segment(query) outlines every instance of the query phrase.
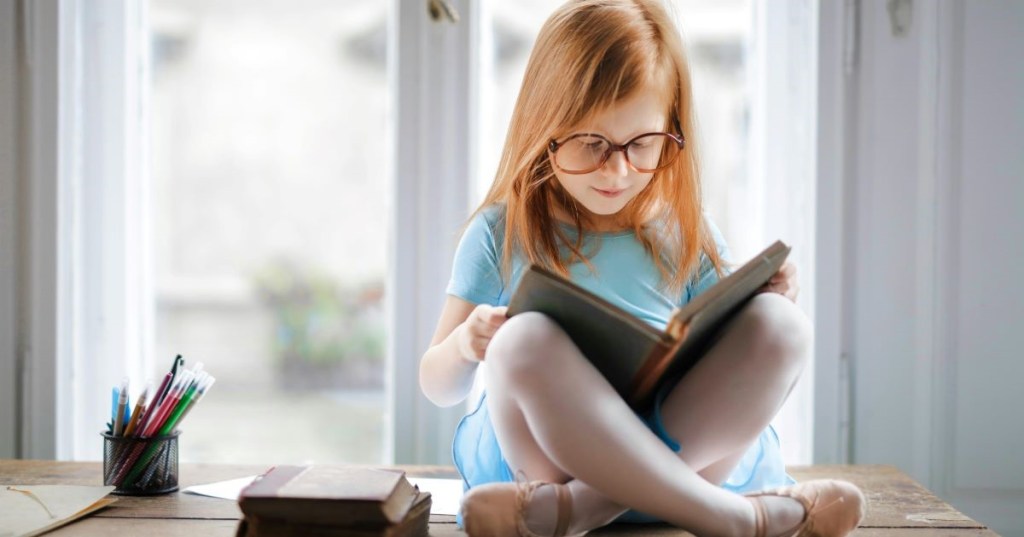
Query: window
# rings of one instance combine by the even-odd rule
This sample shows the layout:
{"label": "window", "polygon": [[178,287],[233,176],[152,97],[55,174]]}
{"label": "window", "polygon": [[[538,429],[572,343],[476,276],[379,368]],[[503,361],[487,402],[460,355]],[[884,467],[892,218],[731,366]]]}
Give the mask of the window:
{"label": "window", "polygon": [[[31,28],[26,52],[37,66],[29,83],[36,104],[26,121],[40,133],[32,162],[33,228],[54,231],[53,236],[21,238],[42,254],[32,259],[39,272],[27,310],[51,322],[33,325],[32,342],[55,342],[56,350],[27,357],[37,378],[27,388],[21,441],[27,456],[98,459],[100,444],[94,433],[110,412],[104,393],[128,371],[136,394],[141,380],[156,377],[179,352],[220,378],[202,409],[190,415],[182,441],[183,459],[233,462],[304,459],[385,462],[398,445],[397,462],[446,463],[451,430],[462,412],[429,408],[415,387],[415,363],[432,333],[459,227],[471,203],[469,176],[480,186],[490,182],[521,73],[538,27],[556,3],[538,0],[527,9],[510,9],[498,3],[455,1],[466,24],[431,24],[421,4],[321,1],[302,5],[267,1],[236,6],[181,0],[137,0],[123,3],[26,4]],[[765,139],[784,128],[799,147],[814,133],[810,93],[770,93],[763,80],[813,79],[814,45],[806,41],[817,15],[810,2],[785,8],[735,0],[727,3],[678,3],[696,77],[716,84],[716,104],[700,105],[705,155],[720,138],[728,158],[707,169],[708,181],[730,185],[724,195],[707,189],[708,206],[741,258],[742,230],[760,228],[730,223],[745,207],[764,211],[768,183],[806,171],[763,163],[808,162],[804,153],[766,151]],[[304,344],[305,356],[324,357],[337,350],[338,332],[309,330],[329,317],[345,316],[345,336],[357,329],[364,357],[384,339],[393,345],[384,370],[365,364],[365,383],[339,391],[311,386],[291,394],[274,369],[275,357]],[[268,439],[233,437],[240,452],[210,443],[231,425],[251,430],[275,409],[265,399],[276,396],[300,435],[315,430],[318,444],[296,451],[300,437],[289,437],[285,453],[243,451]],[[790,68],[769,67],[761,55],[781,43]],[[773,215],[813,213],[812,193]],[[323,300],[304,302],[281,290],[304,289]],[[301,314],[306,333],[288,327]],[[701,74],[702,57],[710,61],[711,74]],[[354,226],[343,218],[364,210]],[[354,444],[334,433],[349,431]],[[390,228],[390,237],[368,232]],[[785,121],[764,116],[769,109]]]}
{"label": "window", "polygon": [[179,352],[190,363],[201,361],[218,382],[181,429],[182,460],[243,463],[331,461],[382,463],[385,400],[385,271],[390,185],[387,173],[390,150],[387,55],[388,3],[327,0],[295,4],[283,1],[199,2],[188,0],[150,0],[149,8],[151,51],[150,113],[153,248],[155,297],[155,378]]}

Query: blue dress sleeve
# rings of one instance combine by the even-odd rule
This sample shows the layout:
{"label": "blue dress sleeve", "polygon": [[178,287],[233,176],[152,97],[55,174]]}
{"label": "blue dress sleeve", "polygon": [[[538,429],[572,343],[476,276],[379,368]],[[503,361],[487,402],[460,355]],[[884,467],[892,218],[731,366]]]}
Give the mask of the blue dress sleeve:
{"label": "blue dress sleeve", "polygon": [[[697,278],[686,287],[686,302],[688,302],[714,285],[719,279],[713,265],[708,257],[703,252],[701,255]],[[719,229],[709,217],[705,216],[705,222],[716,244],[719,256],[723,263],[723,273],[728,274],[729,270],[727,266],[730,261],[730,253],[724,237]]]}
{"label": "blue dress sleeve", "polygon": [[504,286],[500,273],[500,257],[501,247],[496,238],[496,227],[498,223],[493,210],[485,210],[476,215],[469,223],[458,245],[453,263],[451,278],[445,292],[474,304],[485,304],[498,305]]}

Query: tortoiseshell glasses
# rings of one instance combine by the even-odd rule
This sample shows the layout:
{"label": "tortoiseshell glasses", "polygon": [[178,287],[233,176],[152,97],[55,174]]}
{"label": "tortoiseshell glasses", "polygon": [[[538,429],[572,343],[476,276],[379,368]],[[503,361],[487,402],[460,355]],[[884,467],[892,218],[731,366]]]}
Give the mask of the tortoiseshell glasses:
{"label": "tortoiseshell glasses", "polygon": [[550,140],[548,147],[552,162],[560,171],[569,174],[586,174],[601,168],[615,151],[622,151],[629,167],[640,173],[652,173],[666,168],[671,165],[681,152],[685,144],[685,136],[662,132],[652,132],[639,135],[620,145],[612,142],[600,134],[588,133],[576,133],[562,141]]}

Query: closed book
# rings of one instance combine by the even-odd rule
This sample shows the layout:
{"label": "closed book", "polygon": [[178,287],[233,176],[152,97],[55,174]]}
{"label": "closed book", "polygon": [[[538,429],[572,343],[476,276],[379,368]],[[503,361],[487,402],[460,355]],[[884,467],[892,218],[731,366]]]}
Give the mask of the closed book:
{"label": "closed book", "polygon": [[418,488],[409,482],[402,471],[355,466],[313,465],[309,466],[276,466],[242,490],[238,502],[244,516],[270,520],[278,520],[313,525],[355,528],[381,528],[402,522],[419,496]]}
{"label": "closed book", "polygon": [[297,521],[245,516],[238,526],[236,537],[424,537],[428,536],[430,510],[432,502],[430,492],[419,492],[416,500],[404,518],[399,523],[380,527],[354,527],[310,524]]}
{"label": "closed book", "polygon": [[660,330],[611,303],[557,274],[533,264],[526,269],[510,301],[507,314],[511,316],[530,311],[543,313],[558,323],[585,356],[635,410],[642,411],[649,407],[657,390],[666,379],[677,378],[687,372],[700,358],[734,314],[778,271],[790,251],[790,247],[777,241],[745,264],[675,311],[664,330]]}

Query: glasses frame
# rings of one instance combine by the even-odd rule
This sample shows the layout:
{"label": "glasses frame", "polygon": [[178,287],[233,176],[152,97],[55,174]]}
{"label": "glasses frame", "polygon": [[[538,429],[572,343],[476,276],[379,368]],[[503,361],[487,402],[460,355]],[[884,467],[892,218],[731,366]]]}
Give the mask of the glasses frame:
{"label": "glasses frame", "polygon": [[[604,136],[596,133],[584,133],[573,134],[561,141],[550,139],[548,146],[551,164],[560,171],[567,174],[580,175],[594,172],[604,166],[613,152],[621,151],[628,166],[638,173],[652,173],[665,169],[671,165],[678,156],[656,168],[650,169],[637,168],[630,160],[628,152],[628,147],[637,140],[645,136],[656,135],[666,136],[676,143],[680,153],[685,147],[685,137],[682,133],[678,134],[666,132],[648,132],[640,134],[621,144],[616,144]],[[582,137],[594,137],[603,140],[608,146],[598,164],[591,169],[584,171],[572,171],[564,169],[558,165],[555,155],[558,149],[570,141]]]}

